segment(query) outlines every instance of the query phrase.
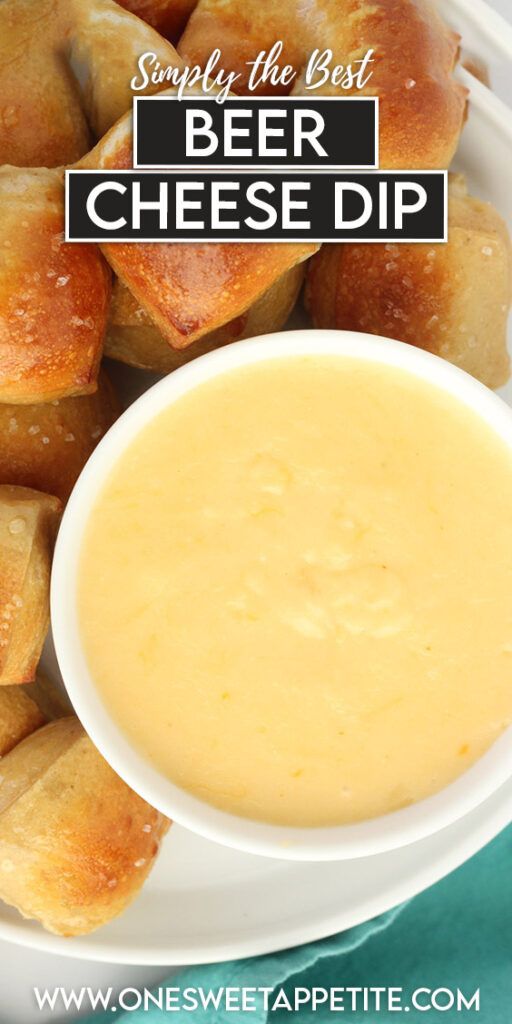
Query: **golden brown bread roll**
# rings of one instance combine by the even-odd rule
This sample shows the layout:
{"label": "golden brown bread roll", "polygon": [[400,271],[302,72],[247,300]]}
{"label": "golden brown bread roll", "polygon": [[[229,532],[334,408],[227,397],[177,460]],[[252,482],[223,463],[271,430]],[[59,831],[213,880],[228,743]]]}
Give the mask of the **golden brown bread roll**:
{"label": "golden brown bread roll", "polygon": [[38,166],[53,167],[74,162],[90,147],[90,135],[75,79],[64,57],[64,24],[61,9],[54,0],[2,0],[0,6],[0,163],[28,167]]}
{"label": "golden brown bread roll", "polygon": [[166,38],[174,43],[179,38],[192,11],[197,4],[197,0],[117,0],[120,5],[148,23]]}
{"label": "golden brown bread roll", "polygon": [[23,403],[43,402],[69,395],[90,393],[95,390],[98,367],[101,356],[110,296],[110,272],[97,246],[81,244],[65,244],[63,240],[64,219],[62,171],[5,167],[0,169],[0,402]]}
{"label": "golden brown bread roll", "polygon": [[73,397],[35,405],[20,405],[0,404],[0,483],[18,484],[53,494],[65,502],[85,463],[101,438],[119,415],[120,405],[106,372],[102,370],[99,375],[98,390],[92,395]]}
{"label": "golden brown bread roll", "polygon": [[[314,243],[148,243],[103,243],[102,250],[117,275],[135,297],[159,330],[175,349],[182,349],[241,315],[255,302],[287,271],[310,256],[319,246]],[[132,166],[132,114],[126,114],[79,165],[91,168],[128,168]]]}
{"label": "golden brown bread roll", "polygon": [[47,720],[38,705],[25,692],[25,686],[2,686],[0,690],[0,758],[2,758],[22,740],[36,730],[45,724]]}
{"label": "golden brown bread roll", "polygon": [[316,327],[345,329],[389,336],[422,348],[448,359],[491,387],[499,387],[509,375],[509,361],[506,345],[506,328],[511,296],[511,257],[510,242],[505,225],[493,207],[468,195],[463,179],[452,179],[449,192],[449,240],[447,244],[345,244],[325,245],[309,265],[306,290],[306,302]]}
{"label": "golden brown bread roll", "polygon": [[[130,81],[137,71],[138,58],[146,51],[155,52],[163,65],[180,65],[181,61],[173,47],[147,24],[111,0],[1,0],[0,9],[0,163],[28,167],[54,167],[73,163],[89,149],[92,142],[111,126],[131,105]],[[178,28],[184,12],[185,0],[180,0],[178,7]],[[159,87],[151,86],[146,92]]]}
{"label": "golden brown bread roll", "polygon": [[99,754],[75,717],[69,717],[49,724],[18,744],[0,763],[0,898],[17,908],[24,916],[38,920],[50,931],[67,936],[89,933],[118,915],[135,897],[152,866],[169,822],[121,781]]}
{"label": "golden brown bread roll", "polygon": [[[182,67],[182,62],[174,47],[149,25],[111,0],[59,0],[64,4],[69,24],[68,37],[72,59],[85,69],[86,75],[83,91],[85,109],[95,137],[100,138],[126,111],[131,110],[133,95],[131,88],[132,77],[139,76],[138,61],[141,55],[147,52],[154,53],[162,66]],[[160,90],[163,86],[149,83],[147,87],[138,91],[137,96]]]}
{"label": "golden brown bread roll", "polygon": [[105,346],[105,355],[137,367],[161,373],[167,373],[195,357],[234,341],[279,330],[285,323],[295,304],[304,276],[304,264],[298,264],[279,278],[249,309],[233,320],[202,338],[186,349],[178,351],[171,347],[127,288],[118,279],[114,284],[110,315]]}
{"label": "golden brown bread roll", "polygon": [[[300,74],[314,49],[333,51],[332,65],[346,65],[362,59],[369,49],[373,49],[372,77],[362,90],[348,90],[342,94],[376,95],[380,96],[380,167],[385,168],[432,168],[449,166],[457,145],[463,121],[467,92],[452,79],[452,71],[457,58],[459,39],[444,23],[431,0],[314,0],[306,4],[291,0],[200,0],[178,45],[178,51],[186,63],[204,65],[213,49],[218,45],[222,50],[222,67],[242,76],[235,86],[237,92],[246,92],[249,69],[245,63],[254,59],[262,49],[269,50],[277,40],[283,41],[284,48],[279,60],[280,67],[289,64]],[[323,93],[340,94],[339,88],[326,85],[306,93],[310,98]],[[300,78],[294,82],[294,91],[300,93],[305,89]],[[266,93],[273,91],[268,82],[260,91]]]}
{"label": "golden brown bread roll", "polygon": [[[23,685],[23,691],[39,708],[44,717],[46,722],[63,717],[67,717],[73,714],[73,709],[66,692],[56,684],[38,667],[35,682]],[[19,686],[16,691],[19,692]]]}
{"label": "golden brown bread roll", "polygon": [[71,714],[72,709],[64,694],[39,671],[35,682],[21,686],[0,686],[0,758],[4,756],[27,736],[51,720]]}
{"label": "golden brown bread roll", "polygon": [[10,685],[29,682],[34,679],[49,621],[49,589],[51,557],[61,511],[61,503],[57,498],[26,488],[3,485],[0,489],[0,685]]}

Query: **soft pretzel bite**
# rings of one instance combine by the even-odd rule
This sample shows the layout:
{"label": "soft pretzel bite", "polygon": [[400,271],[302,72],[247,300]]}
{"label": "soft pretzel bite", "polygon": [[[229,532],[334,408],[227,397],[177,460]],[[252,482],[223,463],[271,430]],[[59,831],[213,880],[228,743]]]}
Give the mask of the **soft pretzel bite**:
{"label": "soft pretzel bite", "polygon": [[[182,349],[245,313],[284,273],[313,254],[318,248],[317,243],[142,243],[116,242],[103,244],[101,248],[113,269],[173,348]],[[121,169],[132,167],[132,117],[127,113],[80,163],[80,167]]]}
{"label": "soft pretzel bite", "polygon": [[[445,25],[431,0],[318,0],[305,4],[290,0],[200,0],[178,45],[178,51],[186,62],[204,65],[214,46],[221,46],[223,67],[242,76],[236,84],[237,93],[246,91],[249,70],[246,62],[254,60],[261,50],[269,50],[277,40],[283,41],[284,47],[279,59],[280,67],[288,63],[300,74],[314,49],[332,51],[332,66],[352,64],[373,49],[372,77],[358,95],[377,95],[380,99],[380,166],[384,168],[447,168],[456,149],[464,117],[467,91],[451,77],[458,53],[459,38]],[[305,93],[311,97],[324,93],[341,95],[340,89],[330,84]],[[305,84],[300,77],[295,81],[294,91],[303,93]],[[264,93],[273,92],[268,81],[259,90]]]}
{"label": "soft pretzel bite", "polygon": [[120,413],[118,400],[106,372],[102,370],[99,377],[98,389],[93,395],[72,397],[34,405],[20,405],[0,404],[0,434],[2,438],[0,449],[0,483],[8,483],[31,487],[54,494],[65,502],[79,474],[96,445]]}
{"label": "soft pretzel bite", "polygon": [[100,755],[76,718],[66,717],[50,723],[23,740],[3,759],[0,781],[0,898],[14,906],[26,917],[38,919],[49,931],[68,936],[89,933],[119,914],[136,896],[153,865],[169,821],[137,795],[120,779]]}
{"label": "soft pretzel bite", "polygon": [[98,367],[101,356],[110,296],[110,275],[108,267],[96,245],[64,243],[63,175],[60,170],[0,168],[0,402],[23,403],[43,402],[74,394],[85,394],[95,390]]}
{"label": "soft pretzel bite", "polygon": [[[138,60],[144,52],[153,52],[162,65],[181,66],[181,61],[173,46],[148,24],[111,0],[1,0],[0,9],[0,163],[28,167],[55,167],[73,163],[89,150],[92,143],[132,106],[131,80],[138,72]],[[171,17],[171,7],[177,16],[175,27],[178,32],[190,4],[180,0],[179,4],[160,3],[161,13]],[[156,7],[156,1],[139,0],[138,7]],[[152,92],[162,87],[148,83],[140,92]]]}
{"label": "soft pretzel bite", "polygon": [[304,276],[304,264],[297,264],[278,279],[249,309],[233,320],[205,336],[188,348],[180,350],[173,349],[152,322],[135,298],[119,280],[115,281],[105,347],[105,355],[137,367],[161,373],[167,373],[193,358],[231,342],[276,331],[284,325],[295,304]]}
{"label": "soft pretzel bite", "polygon": [[22,740],[49,721],[72,713],[71,707],[64,695],[48,678],[38,671],[36,682],[24,685],[0,686],[0,758],[2,758]]}
{"label": "soft pretzel bite", "polygon": [[325,245],[309,265],[306,292],[306,301],[316,326],[359,331],[389,336],[435,353],[456,364],[491,387],[501,386],[509,376],[509,360],[506,344],[506,327],[511,295],[511,252],[509,236],[505,225],[493,207],[468,195],[463,180],[458,178],[451,182],[449,193],[449,241],[445,244],[343,244]]}
{"label": "soft pretzel bite", "polygon": [[197,5],[197,0],[117,0],[120,5],[148,23],[166,38],[174,42],[179,38],[193,9]]}
{"label": "soft pretzel bite", "polygon": [[61,502],[55,497],[25,487],[0,486],[0,685],[10,685],[29,682],[34,679],[49,621],[49,586],[51,557],[61,510]]}
{"label": "soft pretzel bite", "polygon": [[37,166],[53,167],[74,162],[90,147],[91,140],[76,81],[65,57],[65,39],[66,29],[62,5],[53,0],[2,0],[0,6],[0,163],[26,167]]}
{"label": "soft pretzel bite", "polygon": [[132,78],[139,77],[138,60],[146,52],[153,53],[162,66],[181,67],[183,62],[172,45],[148,24],[111,0],[66,0],[69,23],[69,45],[72,59],[84,68],[86,73],[83,90],[86,112],[96,138],[100,138],[126,111],[131,110],[133,96],[151,93],[162,89],[162,85],[149,83],[134,93],[131,88]]}

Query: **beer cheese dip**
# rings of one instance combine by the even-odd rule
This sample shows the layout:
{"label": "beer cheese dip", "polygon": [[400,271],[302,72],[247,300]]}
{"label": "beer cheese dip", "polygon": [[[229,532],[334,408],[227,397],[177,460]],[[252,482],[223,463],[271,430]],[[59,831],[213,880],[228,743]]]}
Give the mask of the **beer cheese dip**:
{"label": "beer cheese dip", "polygon": [[96,501],[85,532],[80,561],[78,603],[82,641],[89,669],[107,709],[132,743],[170,780],[209,803],[240,816],[284,825],[317,826],[357,822],[401,808],[440,790],[467,769],[512,721],[512,456],[510,450],[468,406],[401,369],[339,356],[273,358],[226,372],[184,394],[150,422],[121,454]]}

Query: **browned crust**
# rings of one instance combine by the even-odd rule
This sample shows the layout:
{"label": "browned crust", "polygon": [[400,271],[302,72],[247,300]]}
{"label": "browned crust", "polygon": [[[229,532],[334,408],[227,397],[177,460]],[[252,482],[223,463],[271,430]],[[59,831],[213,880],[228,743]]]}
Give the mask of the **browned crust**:
{"label": "browned crust", "polygon": [[6,167],[0,170],[0,402],[22,403],[43,402],[69,395],[90,393],[95,390],[99,363],[101,356],[110,296],[110,273],[97,246],[81,244],[67,244],[63,241],[64,219],[62,174],[57,170],[23,169]]}
{"label": "browned crust", "polygon": [[[65,0],[67,23],[67,43],[75,60],[85,69],[85,79],[83,89],[83,99],[88,118],[96,138],[100,138],[125,112],[131,109],[133,96],[131,85],[132,78],[139,75],[138,62],[142,54],[149,52],[155,54],[162,67],[180,67],[182,62],[173,46],[148,24],[111,0]],[[137,95],[158,91],[162,85],[151,83]]]}
{"label": "browned crust", "polygon": [[132,791],[112,770],[95,749],[76,718],[65,718],[44,727],[22,742],[3,760],[0,787],[0,897],[27,917],[36,918],[49,930],[62,935],[86,934],[117,916],[135,897],[152,867],[169,822]]}
{"label": "browned crust", "polygon": [[[297,0],[285,0],[277,3],[272,0],[199,0],[176,49],[186,64],[204,67],[210,55],[216,47],[220,47],[222,52],[221,67],[240,76],[234,89],[239,95],[249,94],[248,83],[250,72],[247,62],[254,60],[261,50],[269,51],[277,41],[283,41],[283,49],[279,61],[281,68],[289,63],[298,73],[317,44],[315,40],[319,22],[316,12],[322,5],[317,3],[305,6],[302,18]],[[267,81],[251,92],[257,95],[282,94],[290,91],[290,87],[274,86]],[[336,6],[343,9],[344,0],[339,0]],[[331,38],[330,47],[336,42]],[[331,6],[334,12],[334,1]]]}
{"label": "browned crust", "polygon": [[167,39],[175,43],[181,34],[192,11],[197,4],[197,0],[117,0],[120,5],[148,23]]}
{"label": "browned crust", "polygon": [[[269,243],[186,243],[118,243],[102,244],[102,251],[118,276],[132,293],[173,348],[181,349],[239,316],[266,292],[279,277],[296,264],[306,259],[319,248],[317,244]],[[85,167],[128,168],[132,166],[131,115],[125,115],[80,164]]]}
{"label": "browned crust", "polygon": [[61,16],[62,8],[55,0],[2,0],[0,6],[0,163],[28,167],[44,166],[53,167],[73,162],[89,148],[90,137],[76,82],[63,56],[64,23]]}
{"label": "browned crust", "polygon": [[182,349],[240,315],[253,303],[289,268],[315,251],[317,245],[267,244],[198,244],[134,245],[118,243],[104,246],[105,253],[114,269],[148,312],[162,333],[174,348]]}
{"label": "browned crust", "polygon": [[98,388],[95,394],[62,399],[47,403],[31,405],[0,404],[0,434],[2,441],[0,448],[0,483],[18,484],[54,494],[65,502],[79,474],[93,450],[120,413],[120,405],[106,372],[102,370],[99,377]]}
{"label": "browned crust", "polygon": [[[150,26],[111,0],[1,0],[0,10],[0,163],[26,167],[56,167],[73,163],[86,153],[95,137],[99,137],[132,106],[131,79],[137,72],[138,58],[145,52],[155,52],[162,65],[180,65],[180,60],[172,45]],[[159,5],[161,18],[167,17],[171,31],[171,8],[175,13],[174,30],[179,31],[190,5],[187,0],[171,3],[163,1]],[[156,3],[137,0],[137,6],[156,9]],[[81,70],[79,82],[74,72],[77,64]],[[159,86],[149,86],[148,92]]]}
{"label": "browned crust", "polygon": [[33,680],[49,624],[49,589],[51,558],[62,505],[57,498],[26,488],[3,485],[0,489],[0,685],[15,685]]}
{"label": "browned crust", "polygon": [[305,264],[298,264],[278,279],[248,310],[215,331],[204,336],[197,342],[185,349],[179,351],[172,348],[152,322],[135,298],[119,280],[115,281],[105,348],[105,355],[140,368],[162,373],[168,373],[191,359],[231,342],[279,330],[285,323],[295,304],[304,276]]}
{"label": "browned crust", "polygon": [[[222,47],[222,66],[243,75],[236,90],[246,92],[247,74],[246,61],[253,60],[261,49],[269,49],[277,39],[286,43],[280,63],[289,63],[300,73],[314,48],[333,50],[333,63],[347,64],[362,58],[369,49],[374,49],[373,76],[361,94],[380,96],[380,165],[384,168],[421,168],[448,167],[455,151],[462,126],[467,96],[466,90],[452,79],[452,71],[458,55],[459,38],[446,27],[430,0],[315,0],[314,4],[303,5],[291,0],[276,3],[272,0],[200,0],[179,43],[178,51],[186,62],[204,64],[215,44]],[[339,90],[331,86],[306,93],[311,96]],[[301,92],[304,86],[299,80],[294,91]],[[271,91],[267,85],[262,91]]]}
{"label": "browned crust", "polygon": [[72,710],[64,695],[54,684],[38,671],[36,682],[20,686],[0,686],[0,759],[4,756],[27,736],[51,720],[71,714]]}
{"label": "browned crust", "polygon": [[315,326],[351,330],[389,336],[438,354],[455,363],[492,387],[501,386],[509,375],[509,362],[506,345],[506,327],[511,294],[511,266],[510,243],[505,225],[492,206],[466,195],[459,181],[454,181],[450,190],[449,205],[449,240],[447,244],[363,244],[325,245],[309,264],[306,297]]}
{"label": "browned crust", "polygon": [[23,686],[1,686],[0,691],[0,758],[2,758],[22,740],[48,721],[39,707],[28,695]]}

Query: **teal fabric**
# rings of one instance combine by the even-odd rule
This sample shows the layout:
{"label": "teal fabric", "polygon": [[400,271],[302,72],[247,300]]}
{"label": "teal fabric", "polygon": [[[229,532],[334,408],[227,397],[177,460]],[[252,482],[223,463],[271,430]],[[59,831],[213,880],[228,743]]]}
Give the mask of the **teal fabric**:
{"label": "teal fabric", "polygon": [[[416,898],[377,919],[325,940],[269,956],[190,968],[169,979],[170,986],[214,988],[222,986],[284,987],[290,990],[298,986],[395,986],[404,988],[404,999],[418,987],[459,989],[467,996],[480,987],[480,1011],[408,1012],[406,1016],[396,1012],[367,1013],[346,1011],[334,1014],[320,1008],[314,1013],[305,1008],[295,1014],[278,1010],[268,1015],[272,1024],[289,1024],[292,1019],[300,1024],[320,1024],[328,1019],[364,1024],[389,1024],[403,1019],[409,1024],[453,1023],[474,1020],[481,1024],[512,1024],[512,825],[485,849],[452,874]],[[264,1024],[267,1018],[261,1002],[258,1011],[247,1013],[209,1010],[164,1012],[157,1008],[114,1015],[123,1024],[156,1024],[164,1018],[197,1024],[242,1024]],[[113,1015],[109,1012],[94,1017],[94,1024],[111,1024]]]}

